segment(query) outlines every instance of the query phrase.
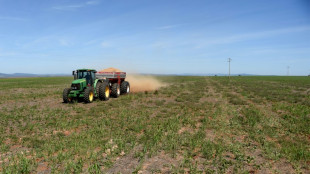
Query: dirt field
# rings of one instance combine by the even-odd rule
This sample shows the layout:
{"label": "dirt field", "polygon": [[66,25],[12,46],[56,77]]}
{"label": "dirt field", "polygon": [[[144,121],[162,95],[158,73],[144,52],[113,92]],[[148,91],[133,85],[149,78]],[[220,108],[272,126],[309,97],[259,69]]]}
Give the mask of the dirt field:
{"label": "dirt field", "polygon": [[62,103],[62,90],[70,85],[72,77],[59,77],[55,78],[38,78],[0,79],[0,173],[181,173],[310,173],[310,77],[232,77],[230,81],[225,77],[157,77],[161,83],[167,84],[157,90],[134,93],[104,102],[97,100],[90,104],[78,103],[66,104]]}

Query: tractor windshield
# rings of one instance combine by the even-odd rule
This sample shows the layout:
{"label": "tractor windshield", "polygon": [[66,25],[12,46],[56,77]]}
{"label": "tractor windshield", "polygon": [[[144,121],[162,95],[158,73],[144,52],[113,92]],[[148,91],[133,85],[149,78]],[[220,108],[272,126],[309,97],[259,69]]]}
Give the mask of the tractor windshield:
{"label": "tractor windshield", "polygon": [[86,81],[87,85],[92,86],[94,79],[94,72],[88,71],[78,71],[77,76],[78,79],[86,79]]}
{"label": "tractor windshield", "polygon": [[89,78],[91,77],[91,72],[87,71],[78,71],[77,77],[78,79]]}

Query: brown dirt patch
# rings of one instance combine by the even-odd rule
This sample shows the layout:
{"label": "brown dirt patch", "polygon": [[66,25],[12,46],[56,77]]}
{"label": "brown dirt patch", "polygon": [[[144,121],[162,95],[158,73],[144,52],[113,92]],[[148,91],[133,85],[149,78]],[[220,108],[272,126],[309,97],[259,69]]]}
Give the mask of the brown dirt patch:
{"label": "brown dirt patch", "polygon": [[135,151],[134,149],[132,152],[119,158],[117,158],[112,167],[106,170],[104,173],[116,173],[129,174],[133,173],[136,168],[137,167],[139,163],[139,159],[134,157]]}
{"label": "brown dirt patch", "polygon": [[40,174],[46,174],[51,173],[51,171],[48,167],[48,163],[46,162],[40,162],[38,165],[38,166],[36,170],[37,173]]}
{"label": "brown dirt patch", "polygon": [[214,141],[215,137],[216,139],[216,135],[214,131],[215,130],[208,129],[205,130],[206,135],[206,139],[212,141]]}
{"label": "brown dirt patch", "polygon": [[294,173],[296,172],[293,167],[290,163],[285,161],[286,160],[282,160],[278,161],[272,164],[273,165],[272,169],[277,172],[280,173],[287,174]]}
{"label": "brown dirt patch", "polygon": [[144,163],[143,164],[139,173],[147,173],[145,174],[154,173],[171,173],[170,168],[171,170],[171,166],[177,167],[180,162],[180,161],[182,158],[181,157],[173,158],[162,151],[159,154],[153,157],[145,159]]}
{"label": "brown dirt patch", "polygon": [[219,99],[214,97],[204,97],[200,98],[199,102],[202,103],[206,102],[209,103],[218,103],[219,101]]}
{"label": "brown dirt patch", "polygon": [[192,128],[188,127],[182,127],[182,128],[178,130],[178,134],[181,134],[185,132],[189,132],[191,134],[195,133],[194,132]]}

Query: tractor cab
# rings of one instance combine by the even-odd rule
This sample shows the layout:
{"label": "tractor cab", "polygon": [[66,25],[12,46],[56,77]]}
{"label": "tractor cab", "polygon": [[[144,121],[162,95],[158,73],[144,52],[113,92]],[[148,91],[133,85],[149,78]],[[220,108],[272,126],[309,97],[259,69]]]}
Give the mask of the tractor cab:
{"label": "tractor cab", "polygon": [[73,75],[75,80],[81,79],[85,79],[86,81],[86,85],[89,86],[93,86],[94,82],[95,82],[96,76],[95,77],[96,70],[88,69],[78,69],[80,70],[74,71],[72,73]]}

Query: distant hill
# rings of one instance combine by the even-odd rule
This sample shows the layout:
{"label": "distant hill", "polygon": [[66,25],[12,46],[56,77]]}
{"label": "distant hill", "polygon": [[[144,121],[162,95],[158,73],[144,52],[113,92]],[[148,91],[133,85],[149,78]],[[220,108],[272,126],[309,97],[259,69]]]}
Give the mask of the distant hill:
{"label": "distant hill", "polygon": [[[228,74],[219,73],[215,73],[201,74],[183,73],[185,74],[178,74],[176,75],[193,76],[228,76]],[[276,75],[267,75],[251,74],[241,73],[239,74],[232,74],[229,76],[278,76]]]}
{"label": "distant hill", "polygon": [[71,75],[65,74],[37,74],[21,73],[16,73],[10,74],[0,73],[0,78],[10,78],[25,77],[46,77],[61,76],[69,76]]}
{"label": "distant hill", "polygon": [[[165,74],[168,75],[183,76],[228,76],[228,74],[216,73],[205,73],[207,74],[199,73],[184,73],[180,74]],[[259,76],[261,75],[249,74],[241,73],[243,74],[231,74],[231,76]],[[159,75],[161,75],[160,73]]]}

